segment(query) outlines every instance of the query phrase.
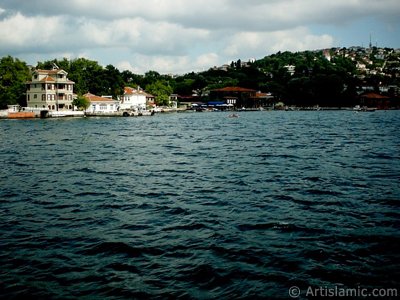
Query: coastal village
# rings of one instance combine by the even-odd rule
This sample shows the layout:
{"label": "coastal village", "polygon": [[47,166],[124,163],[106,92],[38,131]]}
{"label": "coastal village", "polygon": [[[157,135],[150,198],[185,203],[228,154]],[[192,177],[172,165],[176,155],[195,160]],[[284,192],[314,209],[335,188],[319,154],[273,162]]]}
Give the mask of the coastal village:
{"label": "coastal village", "polygon": [[10,105],[7,111],[6,117],[10,118],[61,117],[103,116],[131,116],[152,115],[154,110],[149,112],[146,108],[154,106],[154,97],[141,89],[136,89],[129,87],[124,87],[124,94],[118,99],[114,99],[110,96],[101,96],[95,95],[89,92],[82,96],[88,101],[88,105],[84,110],[80,110],[72,103],[78,96],[73,92],[75,82],[68,79],[66,71],[55,65],[52,70],[34,70],[32,74],[32,80],[27,83],[26,99],[27,107],[21,107],[18,105]]}
{"label": "coastal village", "polygon": [[[42,69],[33,69],[31,73],[32,79],[26,83],[25,98],[26,106],[14,105],[9,105],[7,110],[0,111],[0,118],[29,118],[101,116],[143,116],[152,115],[157,112],[184,111],[267,110],[266,109],[288,110],[353,109],[353,107],[330,106],[324,105],[298,106],[282,102],[280,95],[274,91],[263,91],[239,85],[225,85],[218,88],[211,88],[193,89],[190,94],[173,93],[169,95],[168,105],[158,106],[154,95],[143,90],[140,86],[135,87],[125,86],[122,94],[116,97],[108,95],[97,95],[88,91],[80,97],[74,91],[75,82],[69,79],[66,71],[53,62],[52,68],[48,70]],[[334,48],[304,53],[304,58],[311,53],[313,60],[322,59],[324,64],[336,65],[340,59],[345,59],[355,65],[356,73],[351,75],[359,83],[355,87],[358,101],[355,109],[367,108],[371,111],[377,109],[400,109],[400,103],[399,99],[400,91],[399,84],[389,84],[397,81],[400,76],[400,49],[369,47]],[[267,78],[274,79],[275,73],[264,66],[265,61],[252,59],[247,62],[233,62],[229,65],[210,68],[209,72],[227,73],[234,69],[246,70],[246,68],[255,68]],[[303,78],[315,72],[311,67],[305,68],[296,61],[283,65],[284,75],[288,81],[300,74]],[[79,97],[84,98],[87,104],[83,107],[77,107],[75,100]],[[345,84],[343,90],[348,88]]]}

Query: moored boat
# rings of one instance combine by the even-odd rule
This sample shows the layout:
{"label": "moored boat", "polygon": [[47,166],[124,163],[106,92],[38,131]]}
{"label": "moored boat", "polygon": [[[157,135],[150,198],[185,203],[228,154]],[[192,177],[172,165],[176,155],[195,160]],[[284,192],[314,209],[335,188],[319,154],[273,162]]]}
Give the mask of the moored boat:
{"label": "moored boat", "polygon": [[361,107],[360,105],[356,105],[353,109],[353,111],[360,112],[373,112],[377,109],[376,108],[372,108],[365,106]]}

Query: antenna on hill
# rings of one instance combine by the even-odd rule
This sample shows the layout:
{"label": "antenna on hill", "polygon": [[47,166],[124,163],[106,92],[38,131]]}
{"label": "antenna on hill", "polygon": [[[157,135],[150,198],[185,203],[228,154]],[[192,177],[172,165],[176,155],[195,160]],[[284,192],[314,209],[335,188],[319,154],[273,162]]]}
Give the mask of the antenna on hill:
{"label": "antenna on hill", "polygon": [[370,32],[370,39],[369,44],[369,48],[372,48],[372,36]]}

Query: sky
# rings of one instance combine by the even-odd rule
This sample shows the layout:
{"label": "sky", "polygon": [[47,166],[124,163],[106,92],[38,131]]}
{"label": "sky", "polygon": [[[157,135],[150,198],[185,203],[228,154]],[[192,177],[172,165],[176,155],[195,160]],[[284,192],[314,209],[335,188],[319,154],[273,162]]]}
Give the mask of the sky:
{"label": "sky", "polygon": [[392,0],[237,0],[77,0],[59,1],[37,0],[0,0],[0,57],[8,55],[18,58],[34,66],[40,61],[65,58],[74,59],[81,57],[95,61],[104,66],[111,64],[121,70],[129,70],[137,74],[143,74],[152,69],[162,74],[182,74],[201,71],[238,60],[259,59],[277,52],[313,50],[335,47],[368,46],[371,38],[372,44],[379,47],[400,48],[400,0]]}

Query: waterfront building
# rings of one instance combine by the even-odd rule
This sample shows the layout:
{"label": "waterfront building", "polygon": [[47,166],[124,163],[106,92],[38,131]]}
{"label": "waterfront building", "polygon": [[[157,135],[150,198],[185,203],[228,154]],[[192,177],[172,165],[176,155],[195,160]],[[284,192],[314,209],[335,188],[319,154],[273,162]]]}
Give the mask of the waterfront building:
{"label": "waterfront building", "polygon": [[139,88],[137,89],[130,87],[125,87],[124,89],[124,93],[120,98],[120,109],[125,110],[145,110],[146,108],[147,93],[143,91],[143,90]]}
{"label": "waterfront building", "polygon": [[97,115],[113,113],[119,111],[119,101],[111,98],[112,97],[103,97],[95,95],[90,93],[86,93],[86,94],[82,96],[89,100],[90,104],[90,105],[86,111],[87,113],[92,114],[99,114]]}
{"label": "waterfront building", "polygon": [[257,97],[256,96],[257,91],[256,90],[239,87],[223,87],[225,88],[211,90],[209,98],[212,101],[208,103],[222,105],[224,104],[231,105],[238,108],[247,107],[254,107],[253,99]]}
{"label": "waterfront building", "polygon": [[73,93],[73,88],[75,83],[67,78],[68,73],[65,70],[57,68],[56,64],[52,70],[45,70],[37,69],[32,72],[32,80],[26,83],[27,87],[26,96],[27,107],[45,109],[51,111],[68,110],[72,110],[73,106],[72,102],[75,97]]}

